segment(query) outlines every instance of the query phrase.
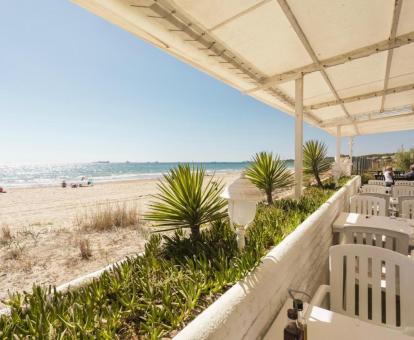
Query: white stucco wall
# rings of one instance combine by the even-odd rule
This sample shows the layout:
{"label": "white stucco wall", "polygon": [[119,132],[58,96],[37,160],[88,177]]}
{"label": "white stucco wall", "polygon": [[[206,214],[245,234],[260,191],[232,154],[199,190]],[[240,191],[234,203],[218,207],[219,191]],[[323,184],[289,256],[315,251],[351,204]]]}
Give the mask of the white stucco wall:
{"label": "white stucco wall", "polygon": [[320,284],[327,283],[328,277],[328,250],[332,243],[332,223],[340,212],[348,208],[349,198],[358,191],[360,184],[360,176],[351,180],[289,235],[265,256],[261,265],[251,274],[236,284],[180,332],[174,339],[179,340],[196,340],[207,339],[221,340],[258,339],[262,338],[282,307],[288,295],[287,288],[301,289],[312,295]]}

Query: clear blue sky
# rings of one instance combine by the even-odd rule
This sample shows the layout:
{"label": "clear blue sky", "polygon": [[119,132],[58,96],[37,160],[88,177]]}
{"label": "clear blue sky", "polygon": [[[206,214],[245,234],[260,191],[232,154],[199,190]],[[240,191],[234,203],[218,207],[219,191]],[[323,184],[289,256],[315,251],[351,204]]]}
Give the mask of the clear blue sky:
{"label": "clear blue sky", "polygon": [[[128,33],[65,0],[22,1],[3,1],[0,16],[0,112],[1,122],[0,145],[0,163],[52,162],[108,160],[115,161],[235,161],[249,159],[254,152],[270,149],[285,158],[293,158],[293,118],[261,103],[171,57]],[[355,154],[395,151],[401,145],[414,146],[414,131],[373,136],[357,137]],[[334,155],[335,139],[318,129],[305,126],[305,139],[318,138],[329,144],[329,154]],[[343,151],[348,150],[344,140]]]}

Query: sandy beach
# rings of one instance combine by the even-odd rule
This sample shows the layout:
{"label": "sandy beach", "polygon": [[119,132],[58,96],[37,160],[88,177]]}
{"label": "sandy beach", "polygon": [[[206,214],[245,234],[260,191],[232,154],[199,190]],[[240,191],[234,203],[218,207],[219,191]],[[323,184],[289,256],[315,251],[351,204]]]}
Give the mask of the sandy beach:
{"label": "sandy beach", "polygon": [[[79,217],[100,207],[108,205],[126,205],[136,207],[141,215],[146,210],[151,194],[156,193],[157,179],[141,179],[128,181],[100,183],[92,187],[76,188],[46,187],[9,189],[7,193],[0,195],[0,236],[4,230],[10,230],[10,239],[0,239],[0,301],[8,297],[8,291],[30,290],[33,284],[52,285],[59,285],[109,264],[142,251],[148,234],[148,227],[144,221],[133,227],[113,229],[106,231],[96,231],[84,230],[77,225]],[[80,257],[79,242],[85,239],[89,240],[93,256],[86,261]],[[237,172],[215,175],[225,184],[229,183],[239,176]]]}

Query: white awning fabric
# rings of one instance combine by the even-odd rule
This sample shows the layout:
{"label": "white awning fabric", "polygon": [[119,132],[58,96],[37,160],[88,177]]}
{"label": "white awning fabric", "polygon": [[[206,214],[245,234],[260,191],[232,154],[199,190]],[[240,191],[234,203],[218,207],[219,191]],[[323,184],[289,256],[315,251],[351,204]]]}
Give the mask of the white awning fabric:
{"label": "white awning fabric", "polygon": [[337,125],[341,126],[341,136],[348,136],[414,129],[414,0],[197,0],[73,0],[78,4],[195,67],[255,98],[289,114],[294,115],[295,79],[304,76],[304,120],[335,136],[337,131]]}

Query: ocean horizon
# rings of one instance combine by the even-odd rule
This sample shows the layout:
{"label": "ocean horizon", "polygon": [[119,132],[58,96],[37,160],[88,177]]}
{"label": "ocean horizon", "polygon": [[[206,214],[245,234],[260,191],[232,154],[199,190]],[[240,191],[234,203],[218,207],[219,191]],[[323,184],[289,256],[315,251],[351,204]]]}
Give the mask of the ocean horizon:
{"label": "ocean horizon", "polygon": [[[53,186],[60,185],[63,180],[69,183],[78,181],[83,177],[91,179],[96,183],[116,181],[121,181],[137,179],[147,179],[158,178],[179,164],[188,163],[203,167],[208,174],[217,173],[235,172],[243,170],[249,163],[248,161],[236,162],[128,162],[115,162],[102,161],[98,162],[81,163],[31,164],[24,164],[14,165],[10,164],[0,165],[0,185],[7,188],[16,187],[24,187]],[[286,160],[287,164],[289,168],[293,168],[293,160]]]}

